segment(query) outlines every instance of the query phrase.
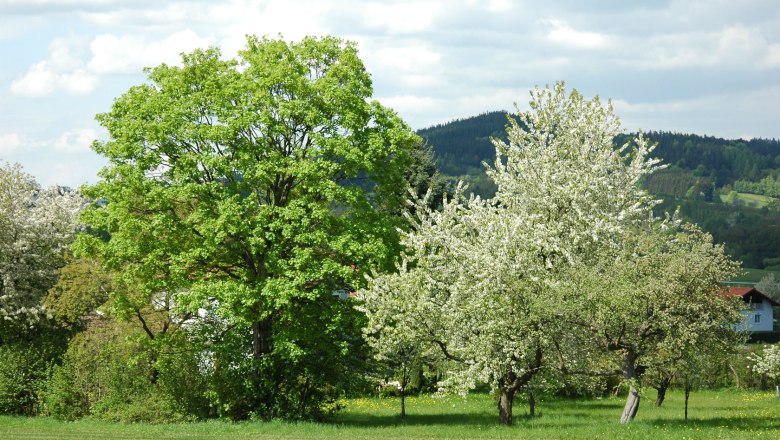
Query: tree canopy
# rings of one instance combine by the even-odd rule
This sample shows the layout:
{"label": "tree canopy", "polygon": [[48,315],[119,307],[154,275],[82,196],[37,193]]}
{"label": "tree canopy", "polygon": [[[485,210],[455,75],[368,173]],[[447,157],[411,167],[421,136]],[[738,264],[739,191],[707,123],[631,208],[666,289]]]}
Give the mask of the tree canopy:
{"label": "tree canopy", "polygon": [[331,378],[320,377],[329,369],[317,368],[323,358],[344,359],[355,341],[349,338],[353,312],[332,295],[334,290],[360,285],[364,271],[391,266],[398,252],[397,217],[406,190],[403,172],[420,140],[391,110],[371,100],[372,84],[353,43],[330,37],[306,38],[296,43],[250,36],[236,59],[223,59],[218,49],[197,50],[182,57],[182,67],[163,65],[148,70],[149,82],[132,88],[116,100],[110,112],[98,115],[98,121],[108,130],[109,141],[95,143],[95,150],[110,162],[100,173],[102,180],[84,191],[94,200],[106,201],[86,209],[82,219],[94,229],[109,233],[108,241],[96,235],[79,237],[79,252],[98,257],[129,286],[150,299],[166,293],[177,308],[214,316],[237,334],[246,331],[248,342],[232,355],[236,363],[214,361],[230,368],[239,368],[252,379],[240,398],[250,402],[245,408],[265,417],[311,410],[308,401],[293,407],[279,390],[290,386],[289,395],[314,396],[307,388],[323,387]]}
{"label": "tree canopy", "polygon": [[499,187],[495,197],[486,201],[476,198],[464,199],[457,193],[440,212],[419,209],[411,232],[404,236],[406,252],[397,274],[375,276],[369,288],[361,292],[369,319],[369,334],[376,338],[376,345],[397,343],[393,339],[408,338],[424,340],[458,365],[444,383],[464,392],[480,382],[490,383],[500,394],[499,416],[503,423],[511,423],[513,394],[543,368],[544,354],[550,352],[563,323],[553,312],[561,302],[562,275],[572,268],[590,264],[606,249],[619,247],[621,235],[649,216],[653,201],[639,185],[640,180],[657,168],[657,161],[648,157],[650,149],[642,136],[616,150],[611,143],[620,126],[609,105],[604,106],[598,99],[588,100],[574,90],[568,95],[560,82],[554,88],[536,89],[531,94],[531,111],[519,114],[520,122],[509,118],[508,142],[496,140],[497,160],[487,173]]}

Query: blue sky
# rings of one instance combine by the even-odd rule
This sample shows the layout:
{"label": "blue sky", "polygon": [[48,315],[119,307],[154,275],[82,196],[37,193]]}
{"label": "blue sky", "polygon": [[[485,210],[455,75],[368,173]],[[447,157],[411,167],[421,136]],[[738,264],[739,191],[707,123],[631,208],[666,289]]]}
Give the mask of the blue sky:
{"label": "blue sky", "polygon": [[177,62],[180,53],[211,45],[220,46],[226,56],[233,56],[243,44],[246,33],[298,39],[305,35],[330,34],[356,41],[374,82],[375,98],[394,109],[415,129],[491,110],[512,110],[515,102],[524,109],[530,88],[563,80],[586,95],[611,99],[627,130],[664,130],[732,138],[747,137],[780,138],[780,3],[774,0],[648,1],[607,0],[603,1],[422,0],[414,1],[302,0],[155,1],[147,0],[0,0],[0,160],[18,162],[43,185],[59,184],[73,186],[97,180],[96,173],[106,162],[89,149],[91,141],[105,136],[93,116],[109,109],[113,100],[132,85],[144,82],[143,67]]}

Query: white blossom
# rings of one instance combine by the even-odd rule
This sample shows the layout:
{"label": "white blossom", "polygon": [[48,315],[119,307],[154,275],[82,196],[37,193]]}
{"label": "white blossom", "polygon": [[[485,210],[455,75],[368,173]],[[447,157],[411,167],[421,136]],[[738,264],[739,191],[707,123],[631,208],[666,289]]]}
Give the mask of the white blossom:
{"label": "white blossom", "polygon": [[620,127],[610,105],[603,106],[597,98],[587,101],[575,91],[567,96],[561,82],[552,89],[537,89],[531,93],[531,111],[520,115],[522,124],[511,122],[508,128],[509,143],[496,141],[497,159],[487,172],[499,188],[493,200],[464,199],[462,184],[440,211],[431,211],[418,201],[411,231],[403,237],[406,252],[396,274],[374,275],[368,288],[358,293],[370,322],[366,333],[374,347],[391,346],[405,340],[424,341],[454,363],[442,387],[462,393],[482,382],[502,387],[511,385],[512,378],[535,374],[540,368],[540,353],[549,349],[557,323],[556,308],[560,306],[559,280],[564,269],[581,264],[596,256],[604,246],[615,246],[616,241],[632,225],[648,218],[654,202],[640,187],[638,182],[658,167],[656,160],[648,158],[651,148],[640,134],[632,144],[613,149],[613,139]]}
{"label": "white blossom", "polygon": [[0,318],[1,322],[12,322],[24,325],[30,325],[46,315],[40,301],[56,280],[56,272],[66,247],[73,239],[77,224],[77,214],[82,202],[78,193],[55,187],[41,188],[30,175],[24,173],[19,165],[6,164],[0,167]]}

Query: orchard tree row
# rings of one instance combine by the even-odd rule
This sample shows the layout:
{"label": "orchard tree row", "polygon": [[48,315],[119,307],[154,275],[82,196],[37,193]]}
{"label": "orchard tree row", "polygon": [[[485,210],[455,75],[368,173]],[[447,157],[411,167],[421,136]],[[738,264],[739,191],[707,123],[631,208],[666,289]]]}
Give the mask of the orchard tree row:
{"label": "orchard tree row", "polygon": [[[371,80],[353,44],[332,37],[306,38],[296,43],[251,37],[235,59],[224,59],[216,47],[183,55],[181,67],[161,65],[148,71],[148,81],[117,98],[111,110],[96,117],[109,136],[92,147],[108,161],[99,182],[76,193],[42,189],[16,166],[4,166],[0,177],[0,366],[0,411],[45,414],[71,419],[89,415],[118,420],[179,420],[220,416],[234,419],[315,418],[337,410],[341,396],[367,392],[390,365],[404,387],[411,369],[436,364],[441,392],[465,392],[485,383],[497,392],[500,422],[511,425],[515,393],[576,378],[621,377],[630,390],[621,421],[628,422],[637,414],[643,377],[668,385],[672,376],[696,377],[705,363],[734,349],[741,304],[721,295],[718,283],[739,269],[705,233],[673,217],[654,218],[655,202],[639,184],[660,166],[643,136],[615,148],[612,141],[621,127],[610,106],[565,90],[563,83],[531,92],[531,110],[508,119],[507,142],[496,140],[497,159],[487,172],[498,189],[493,199],[465,198],[463,185],[446,196],[429,151],[395,112],[372,100]],[[356,292],[343,300],[338,291]]]}

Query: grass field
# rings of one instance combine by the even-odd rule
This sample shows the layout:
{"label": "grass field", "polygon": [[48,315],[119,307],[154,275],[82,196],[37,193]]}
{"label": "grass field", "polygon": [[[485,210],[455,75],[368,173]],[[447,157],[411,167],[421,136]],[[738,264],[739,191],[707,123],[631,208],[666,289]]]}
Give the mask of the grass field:
{"label": "grass field", "polygon": [[780,280],[780,272],[772,270],[759,269],[747,268],[743,268],[744,273],[730,280],[730,282],[740,283],[753,284],[758,282],[766,275],[770,274],[774,274],[776,280]]}
{"label": "grass field", "polygon": [[322,438],[345,439],[462,439],[653,439],[780,439],[780,399],[767,392],[745,392],[726,390],[697,392],[691,395],[689,421],[683,421],[683,397],[681,392],[671,392],[662,408],[654,408],[652,395],[643,400],[636,420],[626,427],[617,423],[624,400],[617,398],[594,400],[542,399],[537,408],[537,417],[528,418],[525,403],[519,399],[515,403],[515,426],[509,427],[498,426],[495,404],[491,396],[482,394],[470,396],[466,401],[456,397],[436,398],[425,396],[407,399],[408,418],[400,420],[398,399],[354,399],[346,401],[347,408],[328,423],[253,422],[233,423],[218,421],[165,425],[119,424],[90,420],[62,422],[47,418],[0,417],[0,439],[280,439],[311,439]]}
{"label": "grass field", "polygon": [[[761,195],[746,193],[737,193],[737,199],[741,205],[757,208],[762,208],[772,201],[772,197]],[[721,201],[725,203],[727,202],[727,195],[720,195]]]}

